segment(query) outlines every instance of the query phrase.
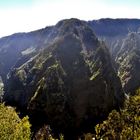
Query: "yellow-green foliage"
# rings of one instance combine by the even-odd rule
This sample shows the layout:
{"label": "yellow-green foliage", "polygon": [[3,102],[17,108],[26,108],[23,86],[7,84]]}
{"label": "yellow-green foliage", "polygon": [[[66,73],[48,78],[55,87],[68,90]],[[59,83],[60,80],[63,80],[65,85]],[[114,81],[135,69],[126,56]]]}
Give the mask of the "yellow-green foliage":
{"label": "yellow-green foliage", "polygon": [[49,69],[55,69],[59,66],[57,62],[56,64],[55,64],[51,66],[47,68]]}
{"label": "yellow-green foliage", "polygon": [[84,140],[95,140],[95,136],[93,134],[89,133],[85,134],[84,135]]}
{"label": "yellow-green foliage", "polygon": [[101,124],[96,125],[95,130],[96,128],[96,135],[97,139],[110,140],[140,140],[140,90],[137,90],[136,95],[130,97],[126,100],[124,109],[123,109],[119,112],[118,112],[115,110],[114,110],[109,114],[108,119]]}
{"label": "yellow-green foliage", "polygon": [[34,67],[34,69],[38,69],[38,70],[42,69],[44,63],[48,60],[52,58],[52,54],[51,53],[47,54],[49,53],[44,53],[44,55],[48,55],[46,56],[41,55],[43,56],[41,57],[40,57],[37,59],[36,60]]}
{"label": "yellow-green foliage", "polygon": [[95,79],[100,73],[99,69],[98,71],[95,72],[90,78],[91,81]]}
{"label": "yellow-green foliage", "polygon": [[21,81],[22,81],[26,80],[27,76],[25,71],[23,70],[19,70],[17,73],[17,75]]}
{"label": "yellow-green foliage", "polygon": [[28,117],[24,117],[23,119],[20,119],[16,112],[14,108],[10,107],[6,107],[4,104],[0,104],[0,140],[29,140],[31,135],[31,133],[30,126],[31,126],[28,120]]}
{"label": "yellow-green foliage", "polygon": [[50,127],[46,125],[47,126],[42,126],[44,127],[40,128],[40,130],[36,133],[34,138],[36,139],[34,140],[64,140],[64,136],[61,134],[60,133],[59,139],[57,139],[52,136]]}
{"label": "yellow-green foliage", "polygon": [[52,136],[51,134],[48,138],[48,140],[64,140],[64,136],[61,134],[60,133],[59,139],[56,139],[52,137]]}

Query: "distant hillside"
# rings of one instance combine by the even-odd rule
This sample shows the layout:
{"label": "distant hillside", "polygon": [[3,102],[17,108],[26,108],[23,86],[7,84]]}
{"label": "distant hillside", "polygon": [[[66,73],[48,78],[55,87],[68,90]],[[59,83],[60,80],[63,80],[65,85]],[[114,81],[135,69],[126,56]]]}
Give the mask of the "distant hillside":
{"label": "distant hillside", "polygon": [[119,50],[121,46],[123,41],[122,40],[126,37],[128,33],[135,32],[139,31],[140,27],[140,19],[113,19],[105,18],[107,19],[93,20],[88,22],[88,23],[95,33],[99,39],[104,40],[109,49],[113,58],[114,60],[116,56],[116,55]]}
{"label": "distant hillside", "polygon": [[140,19],[113,19],[108,18],[104,19],[96,20],[88,21],[88,24],[92,27],[95,32],[97,36],[104,37],[109,37],[124,36],[128,34],[130,32],[136,32],[140,27]]}

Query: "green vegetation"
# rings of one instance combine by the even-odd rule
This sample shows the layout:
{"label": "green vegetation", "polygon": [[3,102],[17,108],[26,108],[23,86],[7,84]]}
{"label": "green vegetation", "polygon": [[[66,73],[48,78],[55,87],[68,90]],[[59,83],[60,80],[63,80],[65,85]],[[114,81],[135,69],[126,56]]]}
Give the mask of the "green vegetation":
{"label": "green vegetation", "polygon": [[24,117],[23,119],[20,119],[16,112],[14,108],[8,106],[8,107],[3,104],[0,104],[0,140],[30,140],[31,138],[31,132],[30,128],[31,126],[28,120],[28,117]]}
{"label": "green vegetation", "polygon": [[124,109],[120,110],[120,112],[118,112],[115,110],[112,111],[109,115],[107,120],[106,120],[101,124],[97,124],[95,128],[96,132],[96,135],[97,139],[110,140],[140,140],[140,89],[138,89],[135,96],[130,96],[125,102]]}
{"label": "green vegetation", "polygon": [[[103,123],[99,124],[96,125],[95,130],[96,134],[90,134],[92,133],[84,134],[84,140],[95,140],[93,139],[102,140],[140,140],[140,88],[135,92],[135,96],[131,96],[126,99],[124,106],[124,108],[119,111],[113,110],[109,115],[107,119],[108,120],[103,121]],[[10,140],[30,140],[31,138],[30,124],[27,117],[22,118],[24,119],[20,119],[14,109],[15,108],[10,107],[6,107],[4,104],[0,104],[0,139],[5,140],[9,139]],[[42,140],[59,140],[57,139],[53,138],[53,137],[48,126],[45,126],[42,128],[36,133],[35,138]],[[64,136],[60,135],[59,139],[64,140]]]}
{"label": "green vegetation", "polygon": [[[35,135],[35,140],[58,140],[58,139],[53,138],[52,133],[51,135],[51,130],[50,126],[46,125],[43,126],[43,127],[39,129],[39,130]],[[64,137],[61,133],[59,136],[59,140],[63,140],[64,140]]]}
{"label": "green vegetation", "polygon": [[20,81],[25,81],[27,77],[25,70],[19,70],[17,73],[18,78],[19,76]]}
{"label": "green vegetation", "polygon": [[57,69],[59,65],[60,64],[56,63],[48,67],[48,69]]}
{"label": "green vegetation", "polygon": [[95,72],[90,78],[91,81],[95,79],[100,73],[99,69],[98,71]]}

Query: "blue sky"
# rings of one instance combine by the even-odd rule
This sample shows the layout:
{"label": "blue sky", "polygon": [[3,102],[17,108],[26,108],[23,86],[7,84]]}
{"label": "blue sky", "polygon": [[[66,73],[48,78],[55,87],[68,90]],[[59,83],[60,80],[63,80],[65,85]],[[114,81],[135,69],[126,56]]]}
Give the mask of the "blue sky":
{"label": "blue sky", "polygon": [[73,18],[71,17],[78,18],[84,20],[90,20],[104,18],[140,18],[140,0],[0,0],[0,37],[4,36],[9,35],[16,32],[25,32],[45,27],[46,26],[56,24],[59,20],[67,18]]}

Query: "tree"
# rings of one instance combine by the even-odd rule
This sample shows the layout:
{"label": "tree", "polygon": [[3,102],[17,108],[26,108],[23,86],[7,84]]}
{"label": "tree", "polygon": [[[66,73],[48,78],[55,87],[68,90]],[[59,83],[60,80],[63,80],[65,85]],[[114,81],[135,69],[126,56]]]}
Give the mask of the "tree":
{"label": "tree", "polygon": [[138,89],[135,96],[131,96],[125,101],[124,108],[119,111],[121,112],[118,112],[115,110],[112,111],[109,115],[107,120],[103,121],[103,123],[101,124],[97,124],[95,128],[96,134],[97,139],[110,140],[140,140],[140,89]]}
{"label": "tree", "polygon": [[15,110],[15,109],[9,106],[5,106],[4,104],[0,104],[0,140],[29,140],[31,137],[31,132],[30,128],[31,126],[28,120],[28,117],[27,116],[22,119],[20,119]]}

